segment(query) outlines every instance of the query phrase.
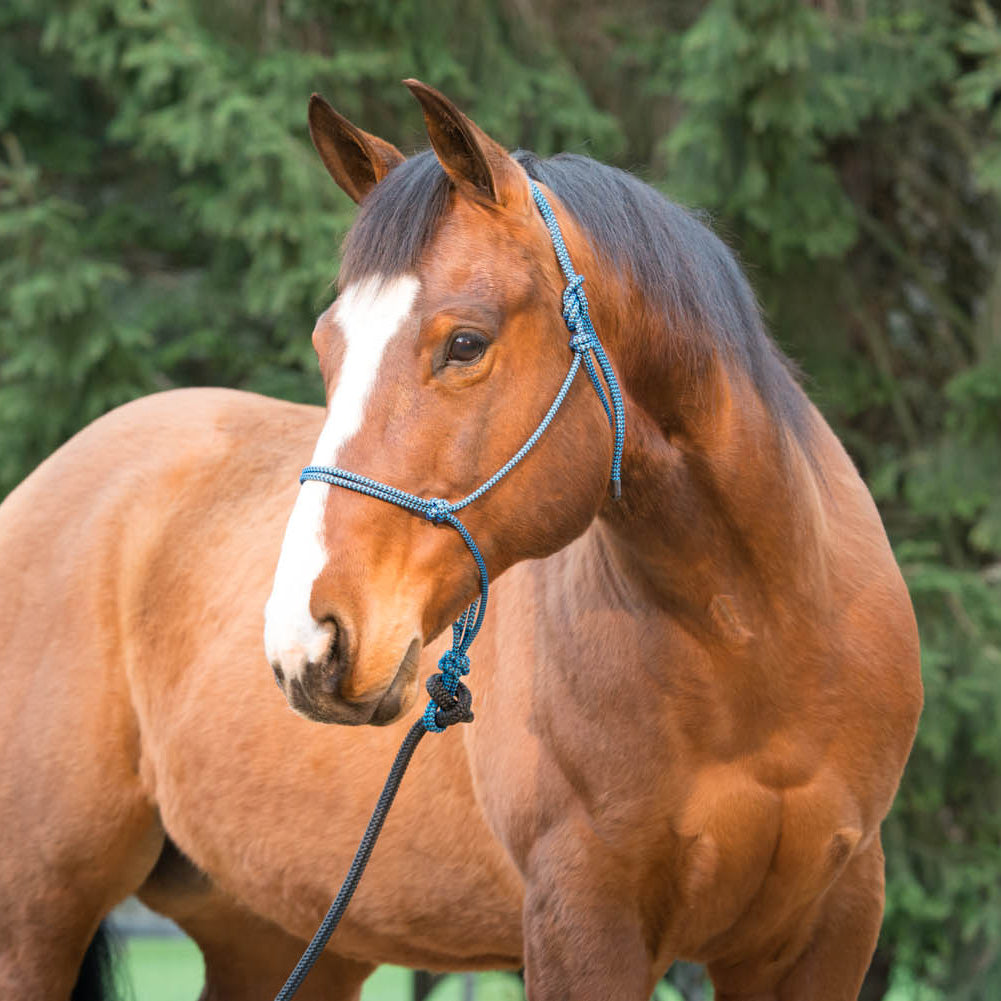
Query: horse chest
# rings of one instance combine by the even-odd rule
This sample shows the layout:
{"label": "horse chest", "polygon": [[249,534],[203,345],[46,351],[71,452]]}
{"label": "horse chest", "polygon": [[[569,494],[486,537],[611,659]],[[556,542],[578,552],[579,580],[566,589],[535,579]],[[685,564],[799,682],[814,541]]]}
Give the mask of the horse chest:
{"label": "horse chest", "polygon": [[[527,883],[540,879],[571,883],[582,893],[596,885],[611,886],[645,926],[653,948],[705,962],[715,957],[724,941],[728,951],[758,948],[763,927],[790,936],[863,843],[863,828],[855,802],[835,770],[813,756],[790,756],[790,736],[774,736],[755,753],[716,763],[684,757],[676,746],[659,755],[656,740],[639,732],[623,735],[613,748],[597,753],[593,741],[571,740],[556,721],[536,719],[537,731],[481,748],[476,792],[492,827],[514,859]],[[480,722],[487,740],[492,726],[487,712]]]}

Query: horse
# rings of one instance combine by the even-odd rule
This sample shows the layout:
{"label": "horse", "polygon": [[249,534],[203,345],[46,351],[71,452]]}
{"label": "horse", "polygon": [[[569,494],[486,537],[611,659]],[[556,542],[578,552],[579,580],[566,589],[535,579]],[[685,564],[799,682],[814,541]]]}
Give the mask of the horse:
{"label": "horse", "polygon": [[326,410],[224,389],[180,389],[141,399],[99,418],[42,463],[0,507],[0,814],[2,818],[0,992],[4,998],[65,999],[102,917],[131,893],[178,922],[205,954],[207,1000],[272,998],[339,885],[405,727],[423,711],[417,692],[447,644],[447,626],[478,593],[478,570],[458,532],[368,496],[297,477],[311,458],[425,497],[463,497],[502,466],[546,413],[572,357],[560,304],[565,282],[529,185],[534,181],[552,206],[622,392],[625,434],[619,499],[607,489],[613,442],[603,408],[582,376],[529,456],[462,514],[494,583],[470,674],[475,722],[427,736],[415,756],[351,908],[298,996],[350,1001],[379,962],[443,971],[523,968],[531,1001],[643,1001],[676,958],[704,964],[720,1001],[855,1000],[875,946],[885,898],[881,832],[910,750],[922,704],[918,637],[911,603],[873,501],[849,457],[766,332],[755,298],[734,256],[700,220],[627,173],[580,156],[509,153],[437,90],[407,80],[423,111],[431,148],[408,158],[312,97],[309,130],[328,173],[361,207],[343,248],[338,295],[312,331],[327,398]]}

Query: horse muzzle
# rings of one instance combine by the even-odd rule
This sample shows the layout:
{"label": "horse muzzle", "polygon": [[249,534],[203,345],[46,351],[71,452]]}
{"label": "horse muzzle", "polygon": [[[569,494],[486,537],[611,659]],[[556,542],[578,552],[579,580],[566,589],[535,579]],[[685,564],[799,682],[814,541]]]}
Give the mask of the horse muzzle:
{"label": "horse muzzle", "polygon": [[280,662],[272,664],[276,680],[293,711],[312,721],[348,725],[384,725],[394,722],[413,705],[418,691],[417,672],[422,644],[419,637],[413,637],[403,654],[388,655],[373,651],[366,659],[375,659],[380,666],[395,663],[395,668],[387,681],[366,682],[362,679],[371,678],[374,672],[360,663],[358,654],[352,654],[342,630],[335,628],[329,650],[322,660],[308,661],[288,677]]}

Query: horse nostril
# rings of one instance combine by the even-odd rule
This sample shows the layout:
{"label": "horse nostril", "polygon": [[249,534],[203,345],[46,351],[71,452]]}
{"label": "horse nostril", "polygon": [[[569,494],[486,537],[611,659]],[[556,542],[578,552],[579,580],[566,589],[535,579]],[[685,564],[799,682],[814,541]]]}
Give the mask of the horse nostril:
{"label": "horse nostril", "polygon": [[277,686],[283,689],[285,677],[283,670],[278,664],[272,664],[272,668]]}
{"label": "horse nostril", "polygon": [[336,675],[342,667],[341,661],[344,653],[344,631],[338,619],[332,615],[323,619],[321,624],[330,629],[330,638],[326,654],[320,665]]}
{"label": "horse nostril", "polygon": [[340,698],[340,687],[349,668],[349,653],[347,632],[340,619],[333,615],[329,615],[322,620],[322,625],[331,632],[325,655],[314,666],[314,670],[311,674],[311,680],[318,690],[327,696]]}

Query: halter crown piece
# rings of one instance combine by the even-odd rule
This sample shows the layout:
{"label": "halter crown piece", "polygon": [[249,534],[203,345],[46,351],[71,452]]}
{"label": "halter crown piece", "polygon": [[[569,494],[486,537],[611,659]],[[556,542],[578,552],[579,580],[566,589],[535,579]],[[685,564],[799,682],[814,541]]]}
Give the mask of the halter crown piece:
{"label": "halter crown piece", "polygon": [[[476,490],[458,501],[421,497],[342,468],[310,465],[303,469],[299,483],[314,480],[345,488],[391,503],[424,517],[434,524],[448,524],[459,533],[477,564],[481,592],[453,624],[452,646],[439,660],[440,673],[431,676],[426,685],[431,698],[421,719],[427,731],[441,732],[454,723],[472,721],[471,694],[460,679],[470,671],[468,649],[480,630],[487,604],[489,583],[485,562],[470,533],[455,514],[476,500],[503,479],[529,452],[549,426],[566,397],[582,362],[601,402],[615,438],[610,478],[612,497],[621,496],[621,461],[624,438],[624,408],[616,376],[590,319],[587,298],[583,288],[584,277],[574,271],[559,225],[545,196],[534,182],[530,182],[533,198],[548,229],[559,262],[567,282],[562,298],[564,319],[571,334],[572,362],[556,397],[535,431],[509,460]],[[607,396],[597,369],[607,385]]]}

